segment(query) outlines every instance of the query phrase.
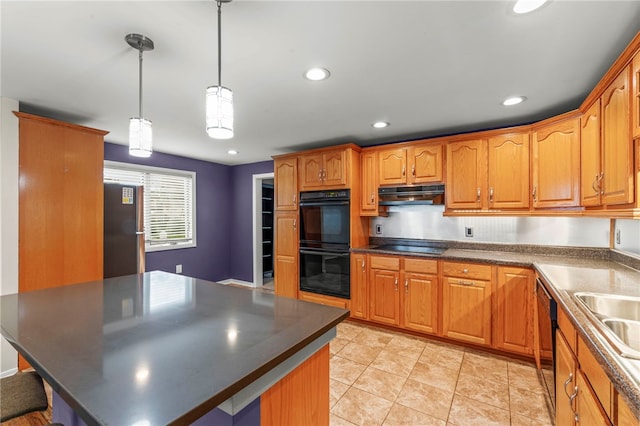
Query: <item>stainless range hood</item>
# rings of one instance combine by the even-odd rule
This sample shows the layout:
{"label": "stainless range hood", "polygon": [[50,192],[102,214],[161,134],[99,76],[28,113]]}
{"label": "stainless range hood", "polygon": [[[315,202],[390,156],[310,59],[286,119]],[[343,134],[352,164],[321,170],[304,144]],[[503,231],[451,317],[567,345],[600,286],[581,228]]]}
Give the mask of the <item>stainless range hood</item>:
{"label": "stainless range hood", "polygon": [[398,205],[413,205],[422,204],[426,205],[437,204],[444,204],[444,192],[445,188],[444,184],[430,184],[432,185],[414,186],[379,187],[379,205],[385,206]]}

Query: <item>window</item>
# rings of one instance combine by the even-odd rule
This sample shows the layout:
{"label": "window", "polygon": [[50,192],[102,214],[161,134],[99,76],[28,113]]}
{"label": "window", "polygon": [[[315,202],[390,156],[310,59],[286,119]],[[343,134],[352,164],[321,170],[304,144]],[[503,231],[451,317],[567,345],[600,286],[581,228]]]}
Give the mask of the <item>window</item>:
{"label": "window", "polygon": [[195,184],[196,176],[195,172],[177,170],[108,161],[105,161],[104,172],[104,182],[136,185],[144,187],[144,212],[145,246],[146,251],[155,251],[196,246],[195,217]]}

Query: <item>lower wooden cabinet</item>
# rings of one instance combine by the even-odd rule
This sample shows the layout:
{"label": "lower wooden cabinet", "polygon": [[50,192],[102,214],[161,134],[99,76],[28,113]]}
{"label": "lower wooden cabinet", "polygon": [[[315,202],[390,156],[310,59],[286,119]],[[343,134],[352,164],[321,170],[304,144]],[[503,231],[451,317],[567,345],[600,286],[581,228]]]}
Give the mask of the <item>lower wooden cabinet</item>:
{"label": "lower wooden cabinet", "polygon": [[396,326],[400,326],[400,294],[399,290],[400,272],[400,259],[396,257],[374,256],[370,256],[369,287],[369,319],[376,322]]}
{"label": "lower wooden cabinet", "polygon": [[401,324],[404,328],[425,333],[434,334],[438,332],[438,307],[439,295],[438,262],[435,260],[404,258],[403,276],[404,290],[401,295],[401,305],[403,309],[402,322]]}
{"label": "lower wooden cabinet", "polygon": [[533,355],[533,290],[534,278],[532,269],[508,267],[497,267],[496,289],[494,297],[493,320],[493,346],[496,348],[527,355]]}
{"label": "lower wooden cabinet", "polygon": [[298,294],[298,243],[297,212],[277,212],[274,219],[275,233],[274,262],[274,286],[276,295],[297,298]]}
{"label": "lower wooden cabinet", "polygon": [[367,269],[367,255],[362,253],[352,253],[351,258],[351,270],[350,314],[351,318],[368,319],[368,302]]}

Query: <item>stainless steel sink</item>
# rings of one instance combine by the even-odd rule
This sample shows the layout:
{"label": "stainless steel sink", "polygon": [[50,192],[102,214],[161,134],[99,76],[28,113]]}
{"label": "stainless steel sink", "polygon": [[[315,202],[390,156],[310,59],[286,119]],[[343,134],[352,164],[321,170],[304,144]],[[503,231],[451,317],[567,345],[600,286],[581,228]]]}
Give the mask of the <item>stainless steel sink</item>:
{"label": "stainless steel sink", "polygon": [[583,306],[600,332],[618,349],[621,355],[629,358],[640,359],[640,298],[607,294],[580,292],[573,295],[582,307]]}

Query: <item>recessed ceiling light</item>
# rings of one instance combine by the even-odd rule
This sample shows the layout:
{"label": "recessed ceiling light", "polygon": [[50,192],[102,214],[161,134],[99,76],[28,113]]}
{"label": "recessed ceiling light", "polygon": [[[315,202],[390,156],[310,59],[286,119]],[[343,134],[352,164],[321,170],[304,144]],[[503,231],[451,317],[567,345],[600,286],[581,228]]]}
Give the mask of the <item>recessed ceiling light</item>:
{"label": "recessed ceiling light", "polygon": [[518,14],[523,14],[531,12],[541,7],[547,0],[517,0],[513,8],[513,11]]}
{"label": "recessed ceiling light", "polygon": [[510,97],[504,100],[502,103],[503,106],[511,106],[519,104],[525,101],[527,98],[523,96],[517,96],[513,97]]}
{"label": "recessed ceiling light", "polygon": [[228,150],[227,153],[230,155],[237,155],[238,153],[238,151],[231,149],[232,150]]}
{"label": "recessed ceiling light", "polygon": [[372,124],[372,127],[379,129],[388,127],[390,124],[390,123],[382,121],[379,121]]}
{"label": "recessed ceiling light", "polygon": [[304,75],[308,80],[317,81],[325,80],[325,79],[329,78],[330,74],[330,73],[327,69],[321,68],[312,68],[308,70],[307,70]]}

